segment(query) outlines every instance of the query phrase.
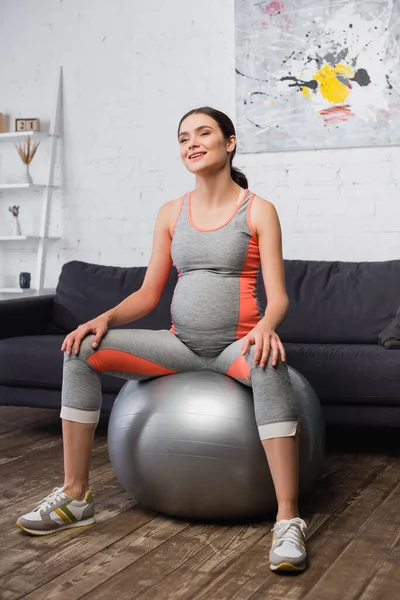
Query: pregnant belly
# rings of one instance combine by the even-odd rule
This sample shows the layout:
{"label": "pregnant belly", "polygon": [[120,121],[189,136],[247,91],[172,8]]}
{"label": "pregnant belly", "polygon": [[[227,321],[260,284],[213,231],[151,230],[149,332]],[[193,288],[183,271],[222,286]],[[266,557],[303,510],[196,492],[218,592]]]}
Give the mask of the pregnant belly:
{"label": "pregnant belly", "polygon": [[171,316],[175,333],[186,345],[199,354],[206,356],[215,356],[238,338],[238,329],[240,313],[240,278],[198,271],[191,276],[185,275],[180,278],[176,286],[171,307]]}

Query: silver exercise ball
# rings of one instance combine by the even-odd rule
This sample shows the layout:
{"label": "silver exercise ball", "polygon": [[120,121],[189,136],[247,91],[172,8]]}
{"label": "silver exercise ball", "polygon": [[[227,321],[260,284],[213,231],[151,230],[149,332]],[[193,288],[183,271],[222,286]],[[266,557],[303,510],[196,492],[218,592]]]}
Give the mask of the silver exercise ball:
{"label": "silver exercise ball", "polygon": [[[191,520],[213,521],[258,518],[276,511],[276,498],[265,454],[259,438],[254,412],[252,390],[227,376],[210,371],[198,371],[164,376],[145,382],[127,382],[121,390],[111,412],[108,433],[110,459],[120,483],[143,506],[160,513]],[[290,376],[299,412],[300,434],[300,494],[309,492],[322,463],[324,440],[324,427],[320,403],[311,386],[301,374],[289,367]]]}

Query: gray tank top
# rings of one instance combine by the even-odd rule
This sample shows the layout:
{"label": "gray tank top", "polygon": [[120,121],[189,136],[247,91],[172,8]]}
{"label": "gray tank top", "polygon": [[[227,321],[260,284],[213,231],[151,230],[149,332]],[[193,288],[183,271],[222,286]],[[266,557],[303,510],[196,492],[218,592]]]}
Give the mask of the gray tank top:
{"label": "gray tank top", "polygon": [[191,193],[187,194],[182,198],[180,210],[172,235],[171,256],[178,273],[178,279],[171,304],[172,332],[193,351],[204,356],[216,356],[230,344],[246,335],[259,321],[262,316],[256,296],[256,279],[260,264],[258,241],[250,220],[250,210],[254,195],[245,189],[242,198],[231,217],[218,228],[208,230],[200,229],[193,224],[190,211]]}

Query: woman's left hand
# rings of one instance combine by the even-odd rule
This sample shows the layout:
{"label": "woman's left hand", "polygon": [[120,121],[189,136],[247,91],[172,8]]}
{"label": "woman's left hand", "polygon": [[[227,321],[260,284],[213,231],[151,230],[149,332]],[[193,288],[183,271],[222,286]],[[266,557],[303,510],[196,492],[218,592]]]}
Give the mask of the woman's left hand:
{"label": "woman's left hand", "polygon": [[270,352],[272,352],[272,366],[276,367],[279,357],[283,363],[286,361],[286,355],[285,350],[281,341],[275,330],[261,320],[243,339],[242,348],[242,355],[246,354],[251,345],[255,345],[254,365],[259,365],[263,368],[266,366]]}

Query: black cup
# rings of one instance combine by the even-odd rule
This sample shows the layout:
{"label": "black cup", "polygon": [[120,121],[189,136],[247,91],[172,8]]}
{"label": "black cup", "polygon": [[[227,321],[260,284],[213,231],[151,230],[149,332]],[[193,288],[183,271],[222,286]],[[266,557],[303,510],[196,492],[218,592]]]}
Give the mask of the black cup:
{"label": "black cup", "polygon": [[21,272],[19,276],[20,288],[24,289],[28,289],[30,288],[31,278],[31,274],[27,272]]}

